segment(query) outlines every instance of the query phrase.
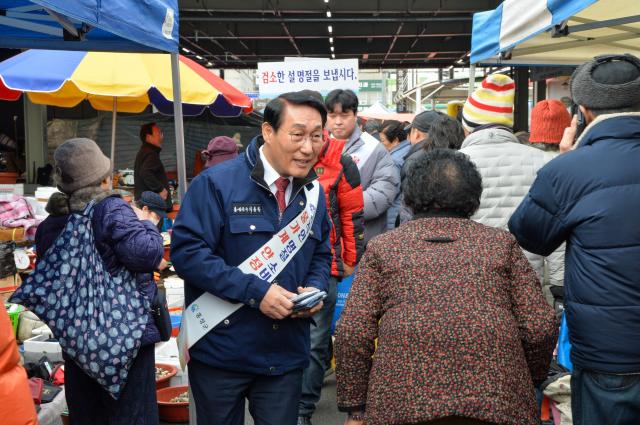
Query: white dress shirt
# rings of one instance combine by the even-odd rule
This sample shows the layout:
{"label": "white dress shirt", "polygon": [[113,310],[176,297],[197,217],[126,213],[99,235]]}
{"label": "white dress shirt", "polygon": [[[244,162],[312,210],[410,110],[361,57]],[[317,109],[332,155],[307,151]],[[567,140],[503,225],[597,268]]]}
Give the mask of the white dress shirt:
{"label": "white dress shirt", "polygon": [[[263,178],[265,182],[268,186],[273,195],[276,196],[277,188],[275,183],[277,179],[281,177],[279,173],[274,169],[267,159],[263,152],[264,146],[261,146],[259,150],[260,158],[263,164],[264,170],[264,174]],[[288,205],[292,194],[293,178],[288,176],[289,184],[285,192],[285,203]]]}

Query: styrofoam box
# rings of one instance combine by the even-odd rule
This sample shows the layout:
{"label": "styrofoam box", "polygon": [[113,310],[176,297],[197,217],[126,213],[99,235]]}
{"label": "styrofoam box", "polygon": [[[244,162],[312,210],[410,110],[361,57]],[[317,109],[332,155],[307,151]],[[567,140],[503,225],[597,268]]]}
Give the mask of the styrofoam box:
{"label": "styrofoam box", "polygon": [[44,334],[40,335],[37,335],[25,341],[23,345],[24,351],[25,362],[37,362],[42,357],[46,355],[52,362],[62,361],[62,352],[60,344],[57,341],[53,342],[46,342],[50,335]]}
{"label": "styrofoam box", "polygon": [[24,184],[0,184],[0,194],[14,194],[20,196],[24,196]]}

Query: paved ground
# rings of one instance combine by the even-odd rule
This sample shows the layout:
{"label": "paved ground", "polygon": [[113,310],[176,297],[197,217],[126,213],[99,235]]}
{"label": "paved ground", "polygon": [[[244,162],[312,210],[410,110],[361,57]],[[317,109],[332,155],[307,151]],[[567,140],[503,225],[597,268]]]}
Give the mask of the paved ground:
{"label": "paved ground", "polygon": [[[313,425],[342,425],[344,422],[345,414],[338,412],[336,405],[336,388],[335,373],[326,378],[322,393],[322,397],[317,407],[317,409],[312,419]],[[246,414],[245,425],[253,425],[254,423],[247,410]],[[163,422],[159,425],[170,425]]]}

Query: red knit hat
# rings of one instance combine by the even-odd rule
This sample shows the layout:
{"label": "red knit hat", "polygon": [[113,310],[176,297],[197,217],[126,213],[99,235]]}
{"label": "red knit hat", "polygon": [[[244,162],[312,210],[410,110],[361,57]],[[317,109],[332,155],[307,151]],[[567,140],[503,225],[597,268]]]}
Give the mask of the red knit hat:
{"label": "red knit hat", "polygon": [[531,113],[530,143],[538,143],[559,144],[563,136],[565,128],[570,126],[571,122],[571,117],[565,105],[560,101],[556,99],[542,100],[536,104]]}

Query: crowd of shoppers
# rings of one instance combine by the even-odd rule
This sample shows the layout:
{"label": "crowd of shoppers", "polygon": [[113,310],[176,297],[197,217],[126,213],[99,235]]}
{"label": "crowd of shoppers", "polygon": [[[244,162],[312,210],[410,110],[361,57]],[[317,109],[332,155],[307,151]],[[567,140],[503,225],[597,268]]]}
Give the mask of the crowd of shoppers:
{"label": "crowd of shoppers", "polygon": [[[358,126],[358,96],[350,90],[335,90],[324,98],[310,90],[283,94],[267,104],[261,131],[239,157],[233,139],[214,137],[205,152],[206,168],[191,182],[173,229],[171,260],[185,283],[186,306],[181,336],[189,361],[189,381],[198,424],[244,425],[245,401],[256,424],[311,425],[332,351],[330,331],[338,283],[355,272],[355,279],[335,332],[337,407],[347,414],[345,425],[455,425],[540,424],[537,392],[548,375],[561,324],[554,308],[561,297],[572,348],[571,401],[575,425],[634,425],[640,416],[640,347],[639,222],[632,213],[640,208],[640,59],[630,55],[607,55],[580,65],[571,78],[571,94],[579,112],[572,119],[565,105],[555,100],[540,101],[532,110],[530,134],[515,135],[513,115],[515,84],[509,76],[491,73],[468,98],[458,120],[432,110],[418,114],[409,125],[395,121],[371,122],[362,131]],[[170,200],[166,176],[158,155],[164,136],[154,123],[141,128],[142,146],[136,162],[136,202],[132,206],[108,190],[112,164],[91,139],[71,139],[54,153],[56,181],[61,193],[53,196],[47,208],[51,215],[39,226],[36,241],[38,255],[45,258],[72,216],[94,206],[90,217],[97,250],[109,271],[124,267],[134,275],[136,287],[151,306],[156,291],[151,272],[166,267],[158,225]],[[160,339],[150,308],[124,391],[115,399],[66,354],[66,396],[72,424],[158,424],[152,345]],[[34,413],[25,400],[24,375],[9,337],[0,343],[0,393],[12,398],[24,424],[34,423]],[[306,309],[300,299],[327,292]],[[63,258],[53,268],[65,270]]]}

